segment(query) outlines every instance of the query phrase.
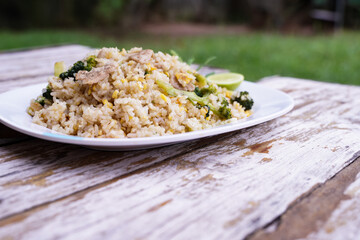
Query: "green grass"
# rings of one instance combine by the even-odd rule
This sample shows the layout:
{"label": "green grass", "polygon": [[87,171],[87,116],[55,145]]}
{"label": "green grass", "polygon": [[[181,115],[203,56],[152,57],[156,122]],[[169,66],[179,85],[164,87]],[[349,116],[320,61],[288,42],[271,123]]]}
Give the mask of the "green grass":
{"label": "green grass", "polygon": [[203,62],[212,55],[218,57],[210,64],[217,67],[225,68],[235,72],[243,73],[247,80],[254,81],[266,76],[279,75],[356,85],[360,85],[360,38],[360,32],[345,32],[334,35],[304,36],[288,36],[265,33],[248,33],[243,35],[223,36],[172,37],[136,35],[128,36],[118,39],[103,37],[88,33],[64,31],[30,31],[26,32],[0,32],[0,50],[4,50],[58,44],[75,43],[94,47],[113,46],[128,48],[135,46],[141,46],[163,51],[176,50],[183,59],[195,58],[195,62]]}

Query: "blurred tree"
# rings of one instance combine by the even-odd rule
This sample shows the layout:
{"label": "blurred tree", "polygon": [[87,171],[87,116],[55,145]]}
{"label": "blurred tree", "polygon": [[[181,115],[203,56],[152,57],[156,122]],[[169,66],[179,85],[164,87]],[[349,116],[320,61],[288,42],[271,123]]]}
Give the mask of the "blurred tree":
{"label": "blurred tree", "polygon": [[19,29],[30,28],[57,27],[69,27],[88,26],[94,22],[94,10],[100,0],[54,0],[50,1],[46,0],[33,0],[29,1],[23,0],[0,0],[0,27]]}
{"label": "blurred tree", "polygon": [[126,4],[124,5],[123,14],[122,16],[118,16],[118,25],[119,25],[125,28],[132,28],[137,27],[144,23],[148,17],[148,15],[152,14],[154,10],[150,8],[152,0],[132,0],[130,1],[126,1]]}
{"label": "blurred tree", "polygon": [[309,22],[309,12],[311,0],[275,0],[271,1],[263,0],[247,0],[249,6],[250,18],[250,22],[253,27],[260,28],[269,28],[282,29],[292,27],[289,25],[296,26],[302,25],[305,22]]}
{"label": "blurred tree", "polygon": [[227,21],[234,23],[239,23],[248,22],[251,18],[250,5],[249,1],[245,0],[229,0],[225,2],[227,3],[226,10]]}
{"label": "blurred tree", "polygon": [[124,6],[125,2],[124,0],[104,0],[100,1],[96,8],[96,14],[98,19],[104,23],[112,25],[116,24],[118,20]]}
{"label": "blurred tree", "polygon": [[[82,27],[101,26],[101,28],[108,27],[130,27],[135,29],[142,24],[151,21],[160,22],[173,21],[211,23],[249,23],[256,27],[265,28],[269,27],[278,29],[290,24],[303,24],[309,16],[311,0],[193,0],[27,0],[0,0],[0,27],[13,29],[36,28],[65,27]],[[348,0],[345,18],[345,25],[350,26],[360,26],[360,0]],[[324,0],[313,0],[316,1],[326,1]]]}
{"label": "blurred tree", "polygon": [[345,26],[351,26],[355,28],[360,28],[360,0],[348,0],[348,5],[346,10],[345,21]]}
{"label": "blurred tree", "polygon": [[179,21],[184,22],[188,21],[193,22],[213,23],[222,22],[226,21],[226,11],[227,1],[221,0],[151,0],[149,6],[149,10],[147,15],[147,19],[154,21],[166,21],[175,22]]}

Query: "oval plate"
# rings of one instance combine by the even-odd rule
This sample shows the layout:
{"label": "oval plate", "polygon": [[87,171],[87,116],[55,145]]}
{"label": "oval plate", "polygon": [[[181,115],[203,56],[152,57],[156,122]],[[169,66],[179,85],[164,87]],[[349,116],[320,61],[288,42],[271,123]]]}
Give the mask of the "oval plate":
{"label": "oval plate", "polygon": [[25,112],[30,103],[30,100],[34,98],[46,87],[47,83],[38,84],[20,88],[0,94],[0,122],[13,129],[31,136],[51,141],[79,145],[96,149],[109,150],[132,150],[152,148],[202,138],[246,128],[252,126],[271,120],[287,113],[293,108],[294,103],[291,97],[284,93],[255,83],[244,81],[238,89],[241,91],[248,91],[254,100],[253,115],[245,119],[217,127],[174,135],[160,136],[137,138],[86,138],[75,136],[65,135],[35,124],[31,122],[31,117]]}

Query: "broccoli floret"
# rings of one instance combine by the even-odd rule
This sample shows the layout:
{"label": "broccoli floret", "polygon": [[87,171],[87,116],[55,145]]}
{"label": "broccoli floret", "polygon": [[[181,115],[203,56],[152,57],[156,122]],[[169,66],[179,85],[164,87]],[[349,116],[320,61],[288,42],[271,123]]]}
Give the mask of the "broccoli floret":
{"label": "broccoli floret", "polygon": [[40,96],[34,101],[40,104],[42,106],[46,105],[45,104],[45,99],[46,101],[45,97],[41,96]]}
{"label": "broccoli floret", "polygon": [[197,95],[201,97],[209,95],[213,93],[216,93],[217,91],[216,87],[212,84],[211,84],[207,87],[201,88],[201,89],[198,87],[196,87],[194,91],[196,94]]}
{"label": "broccoli floret", "polygon": [[231,112],[231,108],[229,106],[229,102],[224,98],[222,101],[221,106],[218,110],[222,117],[226,119],[230,119],[232,117]]}
{"label": "broccoli floret", "polygon": [[96,59],[95,61],[96,56],[92,55],[86,60],[87,64],[88,65],[86,65],[84,70],[90,71],[93,67],[96,67],[97,63]]}
{"label": "broccoli floret", "polygon": [[237,102],[244,107],[245,110],[251,110],[252,107],[254,103],[253,99],[250,97],[248,92],[246,91],[242,91],[232,96],[231,101],[232,102],[236,101]]}
{"label": "broccoli floret", "polygon": [[86,61],[86,65],[85,67],[85,63],[81,61],[76,62],[69,70],[60,74],[59,77],[64,80],[66,78],[72,77],[74,78],[76,73],[82,70],[91,71],[92,68],[96,66],[97,63],[95,59],[95,56],[90,56]]}
{"label": "broccoli floret", "polygon": [[190,92],[176,89],[170,84],[160,80],[156,80],[157,85],[169,95],[172,96],[184,95],[188,97],[188,100],[192,102],[195,106],[197,104],[203,107],[206,106],[215,114],[222,118],[228,119],[231,118],[231,112],[229,106],[228,108],[229,103],[224,99],[222,103],[222,106],[218,109],[215,108],[210,102],[208,95],[203,97],[198,96],[195,92]]}
{"label": "broccoli floret", "polygon": [[60,74],[59,77],[64,80],[65,79],[70,77],[74,77],[74,74],[81,70],[84,70],[85,66],[83,62],[81,61],[76,62],[68,71],[67,71]]}
{"label": "broccoli floret", "polygon": [[51,94],[52,90],[50,86],[51,85],[48,85],[42,95],[43,97],[49,100],[52,100],[52,98]]}
{"label": "broccoli floret", "polygon": [[211,111],[218,116],[223,119],[228,119],[232,118],[231,109],[227,100],[225,99],[223,99],[223,100],[220,107],[217,110],[213,105],[209,104],[207,105],[209,106]]}
{"label": "broccoli floret", "polygon": [[51,104],[53,99],[50,93],[52,92],[52,90],[49,84],[44,90],[43,88],[43,92],[42,95],[38,96],[36,100],[34,101],[36,102],[43,106],[46,104],[50,105]]}

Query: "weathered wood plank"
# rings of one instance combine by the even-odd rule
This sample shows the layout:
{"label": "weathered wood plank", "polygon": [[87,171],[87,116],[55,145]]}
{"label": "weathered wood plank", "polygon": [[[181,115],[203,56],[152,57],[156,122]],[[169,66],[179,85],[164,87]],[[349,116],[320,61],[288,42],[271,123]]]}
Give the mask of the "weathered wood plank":
{"label": "weathered wood plank", "polygon": [[54,56],[60,55],[66,53],[72,52],[76,53],[77,52],[88,51],[89,47],[81,45],[61,45],[57,46],[43,48],[39,48],[29,49],[22,51],[4,52],[0,52],[0,61],[4,62],[8,62],[13,61],[14,63],[18,61],[22,61],[25,59],[39,59]]}
{"label": "weathered wood plank", "polygon": [[66,46],[61,46],[43,49],[39,49],[31,51],[27,51],[10,53],[6,53],[0,54],[0,60],[1,64],[0,73],[0,81],[6,81],[19,79],[24,78],[32,78],[38,76],[44,76],[53,74],[53,67],[55,62],[60,61],[64,61],[68,65],[70,65],[86,56],[90,49],[90,48],[84,46],[76,45],[64,45]]}
{"label": "weathered wood plank", "polygon": [[54,143],[35,139],[24,144],[17,144],[0,148],[0,189],[2,201],[0,205],[0,218],[20,212],[31,207],[55,200],[90,187],[148,166],[155,163],[209,144],[228,135],[221,135],[214,137],[156,149],[149,150],[126,152],[103,152],[91,150],[81,147],[70,145]]}
{"label": "weathered wood plank", "polygon": [[[358,181],[360,170],[360,157],[356,160],[323,184],[319,184],[303,195],[289,206],[286,212],[266,227],[257,231],[246,239],[251,240],[259,240],[298,239],[321,240],[340,239],[344,240],[349,239],[357,239],[356,236],[360,236],[358,226],[360,226],[360,219],[349,217],[341,210],[343,202],[348,202],[350,200],[355,203],[360,200],[359,196],[348,193],[352,193],[352,189],[356,191],[360,189],[353,188],[354,182]],[[345,209],[351,214],[356,214],[355,209]],[[339,215],[334,217],[335,213]]]}
{"label": "weathered wood plank", "polygon": [[330,217],[321,227],[321,228],[304,238],[310,240],[314,239],[321,240],[336,239],[349,240],[358,239],[360,235],[360,214],[359,216],[360,208],[360,172],[356,178],[354,182],[343,192],[344,198],[337,207],[332,213]]}
{"label": "weathered wood plank", "polygon": [[[23,78],[15,80],[7,80],[1,81],[1,84],[0,93],[8,91],[13,89],[30,85],[34,84],[43,83],[47,83],[48,75],[43,75],[45,76],[40,76],[28,78]],[[34,98],[35,98],[41,93],[34,93]]]}
{"label": "weathered wood plank", "polygon": [[[85,238],[93,239],[98,237],[115,238],[119,236],[126,238],[166,239],[170,238],[179,239],[189,238],[224,239],[242,238],[253,231],[266,225],[284,212],[291,203],[314,186],[327,180],[354,160],[360,154],[360,109],[353,106],[360,105],[360,99],[350,97],[360,94],[360,88],[284,78],[271,78],[262,83],[286,91],[295,98],[296,108],[285,116],[258,126],[240,131],[233,135],[192,151],[184,155],[178,155],[160,162],[147,159],[139,163],[139,169],[124,175],[119,168],[125,168],[129,165],[118,165],[103,172],[104,163],[86,163],[77,169],[88,168],[86,172],[79,176],[69,168],[62,168],[53,174],[45,166],[50,163],[33,162],[41,152],[50,153],[41,148],[32,158],[13,155],[6,163],[8,169],[34,168],[22,177],[24,184],[1,191],[16,200],[9,202],[4,198],[1,206],[12,209],[24,204],[33,195],[53,194],[53,202],[36,201],[27,211],[4,218],[0,222],[3,227],[2,237],[10,236],[25,239],[33,237],[40,238],[58,237]],[[76,184],[80,181],[89,183],[87,188],[68,196],[60,197],[63,184]],[[94,175],[104,175],[113,174],[111,179],[94,185]],[[34,176],[43,186],[29,186],[26,182]],[[84,149],[80,150],[80,158],[91,157]],[[67,183],[59,178],[62,174],[67,174]],[[49,156],[49,161],[56,163],[56,156]],[[11,185],[12,178],[2,183]],[[167,153],[169,148],[165,147],[160,152]],[[104,156],[98,152],[95,158]],[[152,150],[151,157],[158,150]],[[135,160],[135,156],[127,156]],[[46,184],[41,183],[45,178]]]}

